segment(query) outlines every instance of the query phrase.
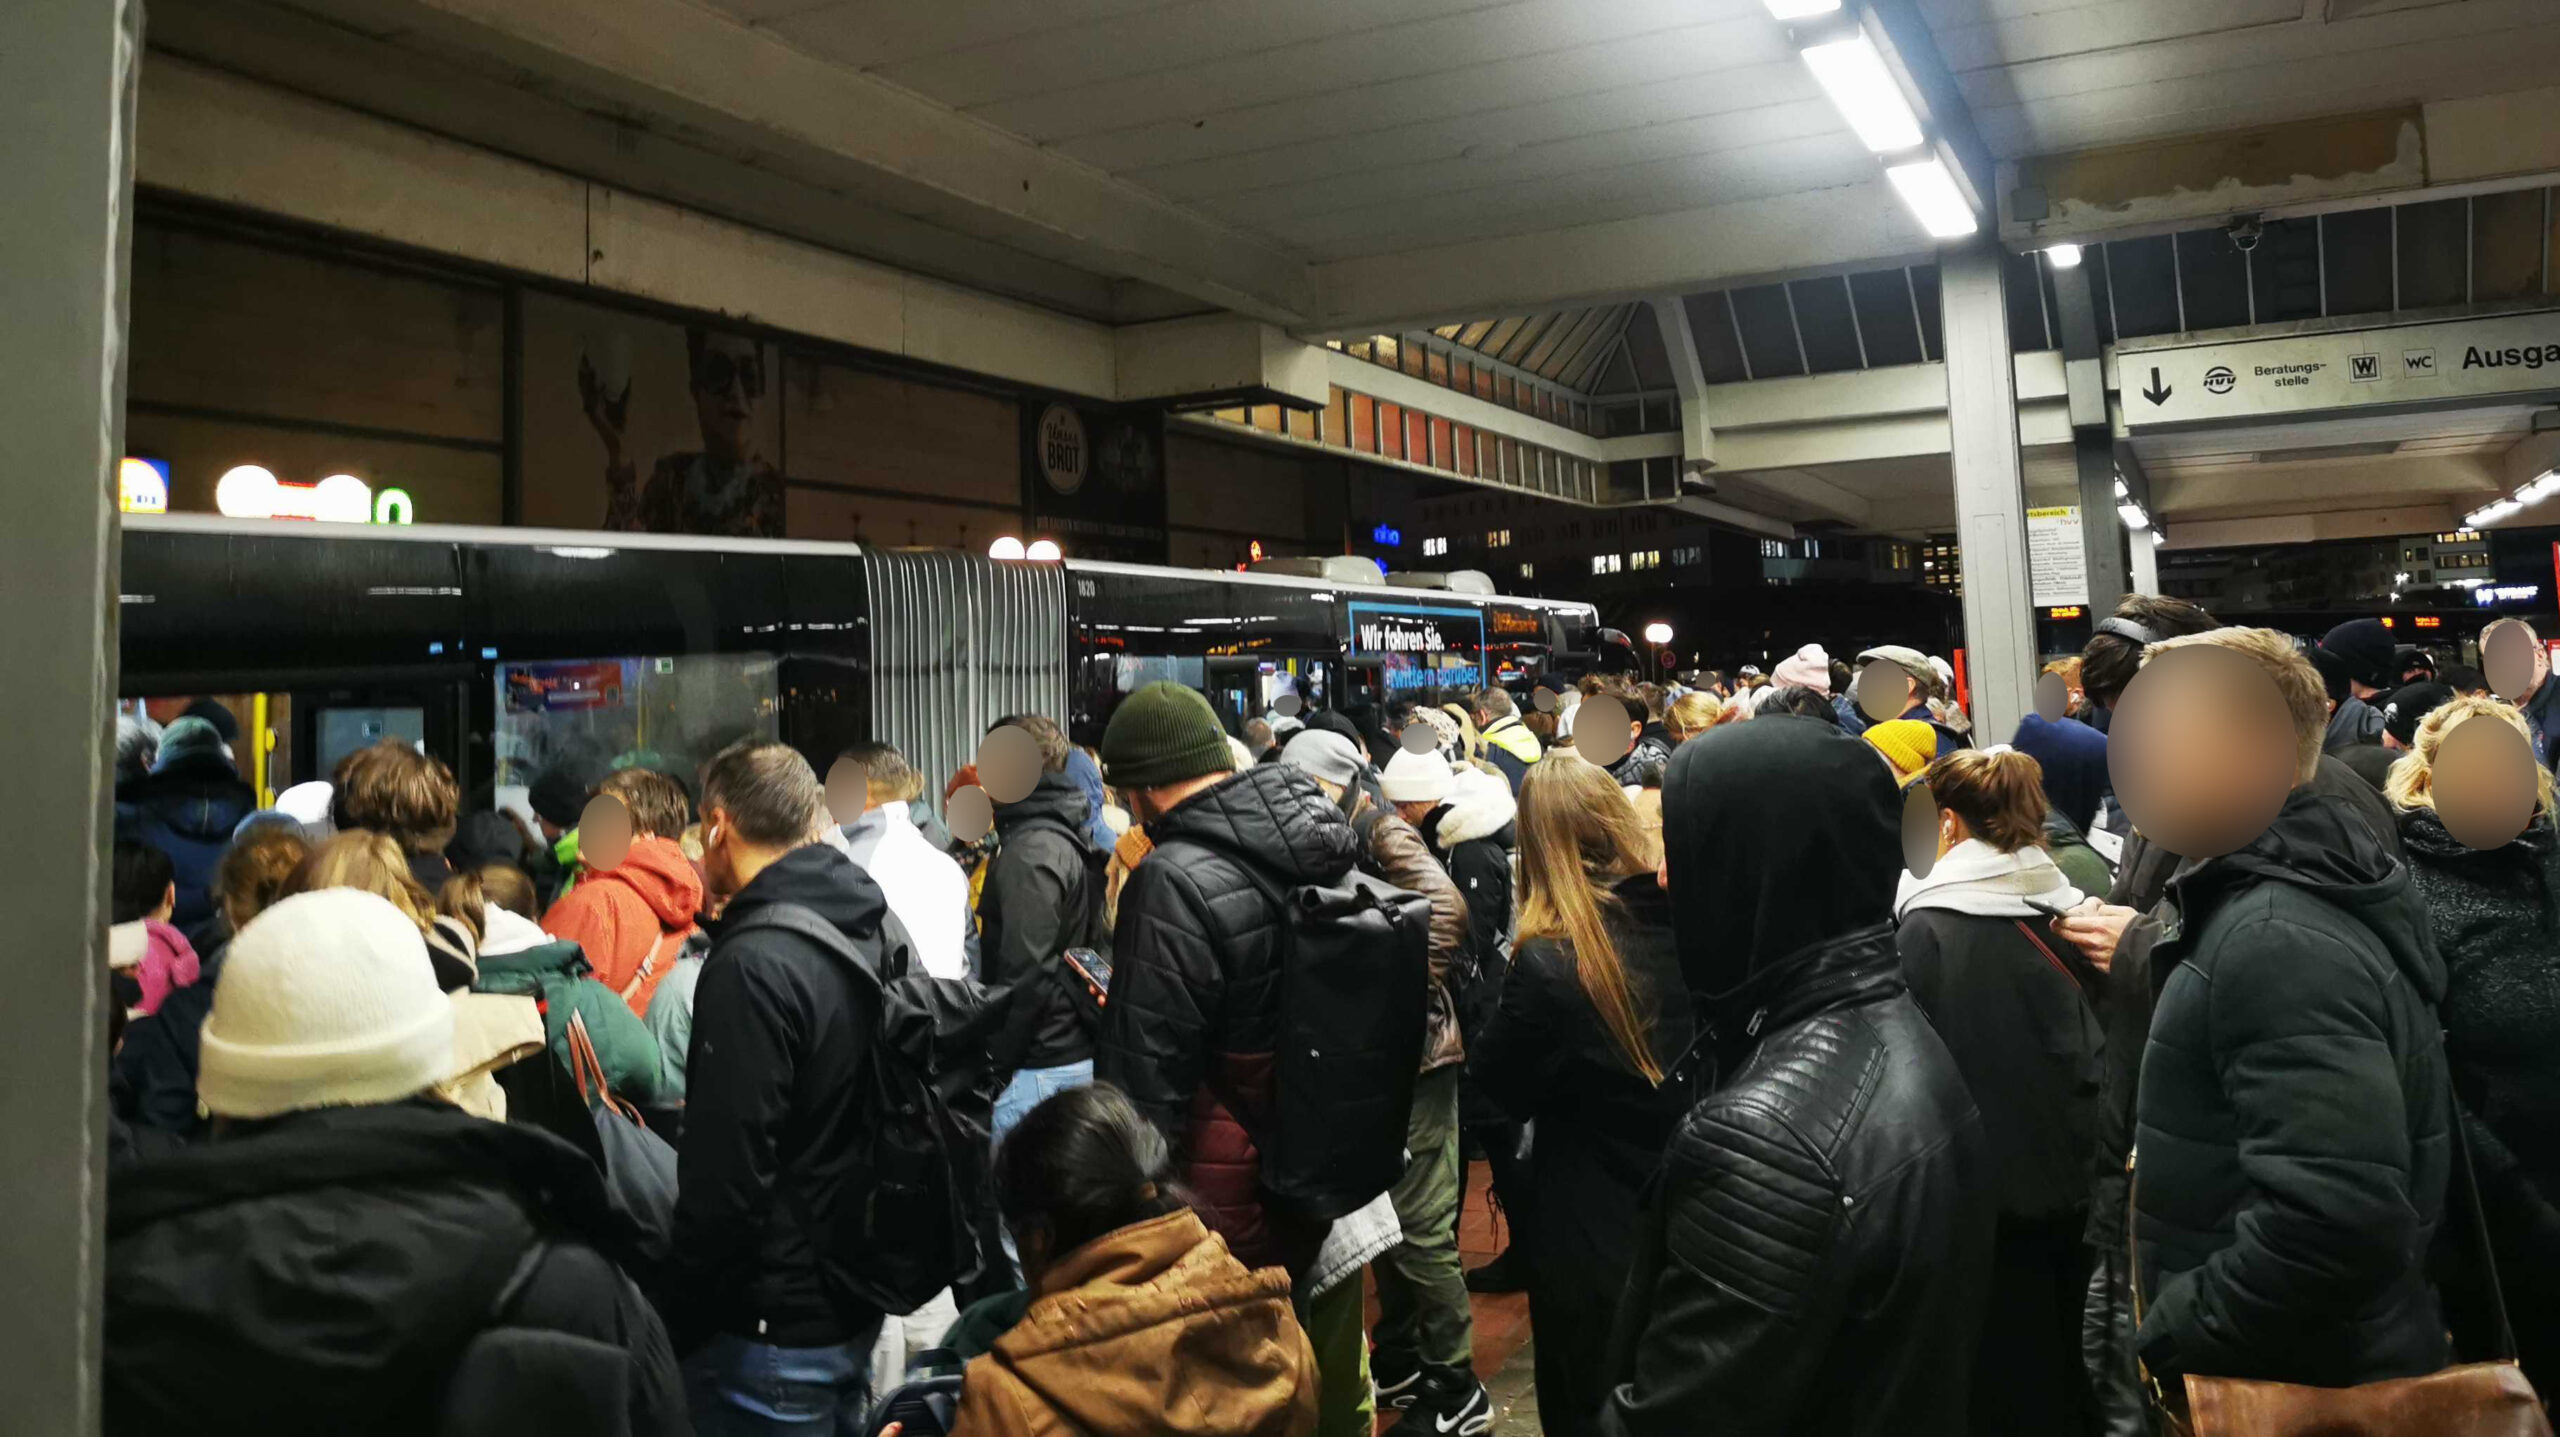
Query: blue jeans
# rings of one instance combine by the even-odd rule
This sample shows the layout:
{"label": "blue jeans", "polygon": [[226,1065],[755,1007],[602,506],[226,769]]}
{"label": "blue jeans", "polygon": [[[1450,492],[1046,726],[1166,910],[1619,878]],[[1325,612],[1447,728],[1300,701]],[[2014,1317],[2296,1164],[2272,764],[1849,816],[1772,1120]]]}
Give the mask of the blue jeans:
{"label": "blue jeans", "polygon": [[698,1437],[767,1437],[771,1434],[794,1434],[798,1437],[862,1437],[870,1403],[869,1368],[873,1336],[831,1347],[779,1348],[723,1333],[683,1361],[688,1405]]}
{"label": "blue jeans", "polygon": [[1030,1110],[1055,1093],[1090,1084],[1093,1079],[1093,1061],[1088,1059],[1051,1068],[1018,1070],[1011,1078],[994,1105],[991,1127],[992,1137],[999,1145],[1007,1134]]}

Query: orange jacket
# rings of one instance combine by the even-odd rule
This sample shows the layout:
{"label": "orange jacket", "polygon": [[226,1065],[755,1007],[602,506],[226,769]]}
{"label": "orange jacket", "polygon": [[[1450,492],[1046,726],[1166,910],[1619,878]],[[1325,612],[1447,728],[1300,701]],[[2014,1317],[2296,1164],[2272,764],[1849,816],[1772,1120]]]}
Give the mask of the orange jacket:
{"label": "orange jacket", "polygon": [[1292,1311],[1288,1276],[1278,1268],[1247,1271],[1190,1209],[1116,1230],[1075,1250],[1040,1278],[1039,1293],[1018,1325],[966,1369],[963,1396],[951,1437],[1063,1437],[1083,1433],[1147,1433],[1178,1437],[1302,1437],[1315,1431],[1318,1394],[1313,1352]]}
{"label": "orange jacket", "polygon": [[[579,943],[599,982],[621,995],[636,1014],[644,1015],[658,983],[673,966],[684,935],[692,931],[704,896],[701,878],[677,844],[663,837],[635,837],[625,860],[612,870],[587,870],[576,885],[545,913],[541,927],[552,936]],[[642,971],[654,953],[655,962]]]}

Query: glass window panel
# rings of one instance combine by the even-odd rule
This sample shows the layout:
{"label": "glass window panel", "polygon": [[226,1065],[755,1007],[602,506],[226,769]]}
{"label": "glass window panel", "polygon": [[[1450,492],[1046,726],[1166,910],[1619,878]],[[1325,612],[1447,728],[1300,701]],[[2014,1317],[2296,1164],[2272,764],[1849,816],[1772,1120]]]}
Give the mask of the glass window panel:
{"label": "glass window panel", "polygon": [[1445,470],[1456,471],[1457,465],[1452,424],[1448,419],[1433,417],[1429,420],[1430,428],[1430,450],[1433,464]]}
{"label": "glass window panel", "polygon": [[2398,270],[2400,282],[2397,307],[2402,310],[2456,305],[2466,301],[2469,250],[2467,201],[2458,199],[2399,206],[2398,211]]}
{"label": "glass window panel", "polygon": [[2217,229],[2182,233],[2176,237],[2181,282],[2185,299],[2185,327],[2192,331],[2245,326],[2250,322],[2247,261],[2225,233]]}
{"label": "glass window panel", "polygon": [[1447,387],[1451,382],[1451,372],[1448,358],[1437,351],[1427,351],[1425,376],[1430,382]]}
{"label": "glass window panel", "polygon": [[2472,203],[2472,298],[2477,301],[2517,299],[2540,294],[2543,288],[2544,192],[2538,189],[2475,197]]}
{"label": "glass window panel", "polygon": [[1374,453],[1377,449],[1377,406],[1371,396],[1355,393],[1350,396],[1349,405],[1350,422],[1349,431],[1349,447],[1359,453]]}
{"label": "glass window panel", "polygon": [[1495,400],[1497,376],[1491,369],[1483,365],[1476,365],[1473,374],[1473,386],[1475,394],[1480,398],[1488,400]]}
{"label": "glass window panel", "polygon": [[1854,303],[1856,320],[1865,342],[1868,366],[1877,367],[1921,362],[1919,334],[1905,272],[1898,269],[1852,275],[1847,280]]}
{"label": "glass window panel", "polygon": [[2318,222],[2308,218],[2268,222],[2257,248],[2249,257],[2255,290],[2255,322],[2268,323],[2318,317],[2320,313],[2320,270]]}
{"label": "glass window panel", "polygon": [[1340,386],[1330,386],[1329,405],[1324,417],[1323,442],[1331,447],[1347,447],[1349,443],[1349,396]]}
{"label": "glass window panel", "polygon": [[1741,329],[1740,333],[1753,378],[1804,374],[1805,368],[1797,347],[1796,332],[1781,284],[1741,288],[1728,293]]}
{"label": "glass window panel", "polygon": [[1253,411],[1252,420],[1254,427],[1269,432],[1283,432],[1284,426],[1281,409],[1276,405],[1257,406]]}
{"label": "glass window panel", "polygon": [[1508,375],[1500,375],[1495,378],[1493,398],[1495,402],[1506,407],[1516,407],[1515,381]]}
{"label": "glass window panel", "polygon": [[1912,266],[1908,272],[1921,331],[1925,357],[1933,361],[1944,359],[1939,277],[1934,264]]}
{"label": "glass window panel", "polygon": [[1404,413],[1402,407],[1382,400],[1379,405],[1379,453],[1390,458],[1403,458],[1405,453]]}
{"label": "glass window panel", "polygon": [[1861,368],[1861,354],[1845,279],[1835,277],[1794,282],[1789,285],[1811,372],[1818,373],[1853,371]]}
{"label": "glass window panel", "polygon": [[2335,213],[2321,217],[2327,315],[2345,315],[2389,312],[2393,301],[2391,211],[2385,208]]}
{"label": "glass window panel", "polygon": [[1427,369],[1427,359],[1426,352],[1421,346],[1408,342],[1402,348],[1402,370],[1413,377],[1424,377]]}
{"label": "glass window panel", "polygon": [[[2013,353],[2030,353],[2053,347],[2047,341],[2038,272],[2041,266],[2035,252],[2004,254],[2005,279],[2004,288],[2006,312]],[[1810,350],[1812,340],[1808,333],[1807,345]]]}
{"label": "glass window panel", "polygon": [[1467,426],[1459,425],[1454,427],[1453,449],[1457,472],[1464,477],[1475,477],[1478,472],[1478,452],[1476,431]]}
{"label": "glass window panel", "polygon": [[1293,438],[1312,441],[1319,438],[1318,428],[1321,415],[1320,411],[1292,409],[1285,412],[1285,431]]}
{"label": "glass window panel", "polygon": [[1748,377],[1740,348],[1736,339],[1728,300],[1723,292],[1686,295],[1683,300],[1697,346],[1705,380],[1709,383],[1740,382]]}
{"label": "glass window panel", "polygon": [[2117,327],[2122,337],[2136,338],[2177,332],[2181,328],[2172,241],[2166,235],[2112,242],[2107,246],[2112,278]]}

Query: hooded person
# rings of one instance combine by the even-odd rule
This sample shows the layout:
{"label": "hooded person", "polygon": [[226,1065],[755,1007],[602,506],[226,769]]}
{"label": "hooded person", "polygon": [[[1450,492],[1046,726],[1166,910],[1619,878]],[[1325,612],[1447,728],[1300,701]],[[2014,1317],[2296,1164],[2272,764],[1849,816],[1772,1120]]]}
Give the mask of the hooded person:
{"label": "hooded person", "polygon": [[2266,672],[2290,722],[2295,785],[2267,827],[2233,851],[2183,867],[2168,887],[2181,926],[2149,959],[2166,976],[2150,1025],[2135,1106],[2137,1258],[2147,1302],[2136,1341],[2143,1367],[2174,1391],[2186,1373],[2337,1388],[2437,1372],[2447,1363],[2446,1321],[2427,1258],[2446,1213],[2452,1091],[2438,1009],[2448,984],[2424,903],[2408,872],[2355,813],[2314,790],[2328,708],[2320,678],[2284,636],[2265,629],[2223,629],[2152,645],[2144,662],[2196,645],[2226,648]]}
{"label": "hooded person", "polygon": [[255,790],[240,777],[213,723],[201,717],[181,717],[164,729],[150,773],[118,783],[115,796],[115,837],[155,848],[168,855],[174,871],[176,902],[169,921],[199,947],[215,941],[213,886],[222,855],[240,821],[258,807]]}
{"label": "hooded person", "polygon": [[540,928],[551,937],[577,943],[599,983],[616,993],[635,1014],[644,1016],[661,981],[673,968],[696,926],[704,895],[700,874],[671,836],[636,834],[621,862],[609,869],[589,869],[580,883],[544,913]]}
{"label": "hooded person", "polygon": [[1680,962],[1703,1039],[1692,1051],[1704,1092],[1679,1124],[1657,1172],[1617,1328],[1624,1342],[1601,1428],[1612,1436],[1722,1431],[1966,1433],[1970,1370],[1996,1221],[1987,1142],[1961,1072],[1907,989],[1896,950],[1891,907],[1901,856],[1898,789],[1871,748],[1817,723],[1754,722],[1719,728],[1679,749],[1665,785],[1665,871]]}
{"label": "hooded person", "polygon": [[1820,644],[1811,642],[1774,666],[1771,677],[1774,684],[1799,686],[1811,689],[1827,698],[1832,697],[1831,682],[1831,659]]}
{"label": "hooded person", "polygon": [[1984,1327],[1975,1353],[1970,1416],[1972,1433],[2032,1436],[2081,1430],[2088,1383],[2082,1369],[2081,1314],[2091,1270],[2083,1240],[2102,1083],[2103,1031],[2089,991],[2100,976],[2050,930],[2050,913],[2075,907],[2084,899],[2043,847],[2046,800],[2036,759],[2005,749],[1953,754],[1930,764],[1925,783],[1937,807],[1936,857],[1924,876],[1906,870],[1896,894],[1897,943],[1904,977],[1953,1056],[1978,1104],[1992,1159],[1991,1197],[2000,1215]]}
{"label": "hooded person", "polygon": [[538,1408],[555,1429],[671,1437],[691,1430],[667,1337],[653,1308],[615,1265],[631,1235],[609,1207],[597,1169],[577,1149],[532,1129],[476,1119],[432,1098],[455,1042],[453,1009],[436,985],[416,923],[385,898],[334,888],[283,898],[233,938],[201,1036],[200,1098],[218,1122],[213,1141],[120,1168],[107,1196],[102,1398],[105,1433],[353,1431],[412,1437],[459,1431],[522,1431],[522,1411]]}
{"label": "hooded person", "polygon": [[2032,713],[2021,720],[2011,747],[2037,761],[2047,804],[2044,822],[2044,844],[2071,883],[2088,894],[2105,895],[2113,881],[2113,869],[2085,838],[2098,816],[2110,783],[2104,732],[2071,718],[2050,721]]}
{"label": "hooded person", "polygon": [[2323,638],[2316,652],[2329,656],[2329,662],[2316,661],[2334,705],[2324,737],[2324,751],[2334,755],[2351,746],[2378,743],[2383,729],[2383,714],[2371,703],[2398,684],[2399,669],[2390,632],[2378,619],[2359,619],[2336,625]]}
{"label": "hooded person", "polygon": [[1015,715],[997,723],[1028,735],[1039,756],[1036,776],[1027,794],[992,806],[999,848],[987,864],[978,910],[982,924],[981,976],[988,985],[1020,990],[997,1060],[1009,1078],[995,1105],[992,1134],[999,1140],[1020,1117],[1053,1091],[1090,1082],[1101,1015],[1063,955],[1071,948],[1108,948],[1102,871],[1116,837],[1097,847],[1089,836],[1096,817],[1088,795],[1068,770],[1073,750],[1057,723],[1041,715]]}

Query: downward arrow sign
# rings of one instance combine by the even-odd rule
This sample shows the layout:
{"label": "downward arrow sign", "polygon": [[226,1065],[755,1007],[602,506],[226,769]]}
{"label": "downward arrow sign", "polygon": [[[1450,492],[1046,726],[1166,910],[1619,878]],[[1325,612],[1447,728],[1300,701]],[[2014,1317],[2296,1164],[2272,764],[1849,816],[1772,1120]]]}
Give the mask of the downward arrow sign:
{"label": "downward arrow sign", "polygon": [[2173,392],[2173,388],[2162,383],[2160,369],[2154,366],[2151,370],[2150,386],[2139,392],[2155,406],[2163,405]]}

